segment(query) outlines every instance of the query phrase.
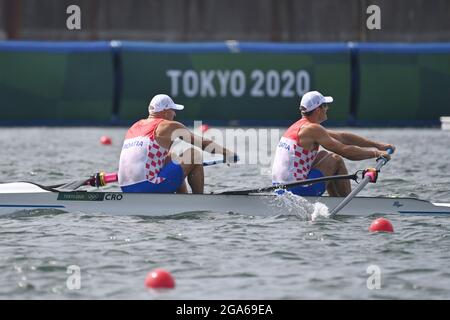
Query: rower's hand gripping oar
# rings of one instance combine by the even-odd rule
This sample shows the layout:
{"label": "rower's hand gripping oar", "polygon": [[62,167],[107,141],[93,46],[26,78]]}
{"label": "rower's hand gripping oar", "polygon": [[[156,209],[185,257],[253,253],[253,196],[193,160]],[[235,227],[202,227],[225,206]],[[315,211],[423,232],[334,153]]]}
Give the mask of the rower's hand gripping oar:
{"label": "rower's hand gripping oar", "polygon": [[[390,160],[382,156],[377,159],[377,164],[375,168],[369,168],[363,172],[363,178],[356,188],[340,203],[334,208],[332,210],[329,217],[332,218],[343,208],[366,186],[370,182],[375,183],[377,179],[378,173],[383,166]],[[394,149],[387,149],[387,154],[392,154]]]}

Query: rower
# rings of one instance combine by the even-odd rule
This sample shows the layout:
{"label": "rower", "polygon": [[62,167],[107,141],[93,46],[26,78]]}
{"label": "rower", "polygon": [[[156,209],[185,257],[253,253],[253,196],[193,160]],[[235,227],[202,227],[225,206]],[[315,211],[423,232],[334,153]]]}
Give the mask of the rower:
{"label": "rower", "polygon": [[[333,98],[329,96],[323,96],[319,91],[310,91],[303,95],[300,104],[301,119],[290,126],[281,139],[276,149],[272,170],[272,184],[286,184],[325,176],[344,175],[348,173],[343,158],[355,161],[381,157],[390,158],[387,149],[396,150],[393,145],[370,140],[349,132],[342,132],[325,129],[321,124],[327,117],[328,105],[333,102]],[[287,189],[295,194],[303,196],[321,196],[327,189],[329,196],[347,196],[351,191],[350,180],[334,180],[310,185],[302,185]],[[321,145],[325,150],[319,151]]]}
{"label": "rower", "polygon": [[184,106],[175,103],[167,94],[157,94],[151,101],[148,108],[149,118],[140,120],[133,124],[126,134],[120,157],[118,176],[119,184],[123,192],[172,193],[188,193],[185,181],[186,176],[193,193],[203,193],[204,187],[204,172],[201,152],[191,147],[179,156],[171,150],[172,144],[179,137],[186,142],[199,147],[211,153],[223,155],[224,161],[235,162],[237,158],[234,152],[228,150],[208,139],[195,135],[181,123],[174,120],[176,114],[175,110],[183,110]]}

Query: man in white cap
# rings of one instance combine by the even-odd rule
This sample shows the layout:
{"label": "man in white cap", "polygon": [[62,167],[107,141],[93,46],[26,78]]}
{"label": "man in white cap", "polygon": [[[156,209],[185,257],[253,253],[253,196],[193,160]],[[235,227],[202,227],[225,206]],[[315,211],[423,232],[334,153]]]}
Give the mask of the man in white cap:
{"label": "man in white cap", "polygon": [[[349,174],[342,157],[352,160],[362,160],[372,158],[384,157],[390,159],[389,154],[385,151],[389,148],[396,149],[393,145],[370,140],[352,133],[327,130],[320,124],[327,119],[328,104],[333,103],[333,98],[329,96],[323,96],[319,91],[310,91],[303,95],[300,105],[300,110],[302,118],[289,127],[281,139],[277,147],[272,168],[272,179],[274,184],[285,184],[325,176],[342,175]],[[327,189],[329,196],[347,196],[351,191],[350,180],[334,180],[327,183],[323,182],[310,185],[303,185],[294,187],[288,190],[295,194],[303,196],[321,196]],[[324,150],[319,151],[319,145],[331,152]]]}
{"label": "man in white cap", "polygon": [[154,96],[149,105],[149,117],[138,121],[127,131],[121,153],[120,158],[118,176],[119,184],[123,192],[173,193],[187,193],[187,187],[184,181],[186,177],[193,193],[203,193],[204,187],[204,176],[201,152],[191,148],[186,151],[180,156],[170,152],[174,140],[181,137],[187,142],[200,147],[205,150],[206,146],[211,152],[222,154],[225,160],[236,161],[237,158],[234,153],[209,140],[193,134],[182,124],[174,120],[176,114],[175,110],[183,110],[184,106],[175,103],[168,95],[159,94]]}

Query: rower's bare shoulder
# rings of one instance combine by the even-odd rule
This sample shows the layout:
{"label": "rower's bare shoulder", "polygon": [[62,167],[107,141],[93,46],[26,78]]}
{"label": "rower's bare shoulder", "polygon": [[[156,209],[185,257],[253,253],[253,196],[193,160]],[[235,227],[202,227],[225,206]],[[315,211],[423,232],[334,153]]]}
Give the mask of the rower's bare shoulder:
{"label": "rower's bare shoulder", "polygon": [[159,124],[158,129],[161,129],[161,131],[172,131],[178,129],[186,129],[186,127],[181,123],[176,121],[164,120]]}
{"label": "rower's bare shoulder", "polygon": [[304,135],[311,135],[313,136],[318,135],[322,135],[326,130],[324,127],[319,124],[314,123],[310,123],[312,124],[309,124],[300,131],[299,134],[301,133]]}
{"label": "rower's bare shoulder", "polygon": [[164,120],[166,121],[161,122],[158,127],[157,130],[157,135],[161,137],[166,137],[171,139],[172,140],[174,135],[175,136],[186,136],[190,134],[188,129],[182,124],[176,121]]}

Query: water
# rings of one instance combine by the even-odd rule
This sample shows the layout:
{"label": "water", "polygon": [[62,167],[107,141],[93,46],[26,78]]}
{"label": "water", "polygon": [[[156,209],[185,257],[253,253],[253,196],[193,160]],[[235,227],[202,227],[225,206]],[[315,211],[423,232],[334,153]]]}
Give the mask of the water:
{"label": "water", "polygon": [[[0,299],[424,299],[450,299],[450,252],[450,217],[436,216],[389,216],[395,228],[395,234],[370,234],[367,230],[374,217],[342,217],[335,220],[323,218],[312,221],[291,213],[277,216],[257,217],[236,214],[199,213],[167,218],[152,218],[40,211],[31,213],[0,217]],[[125,128],[0,128],[0,181],[26,180],[49,184],[77,179],[101,170],[116,171]],[[377,185],[369,184],[361,195],[389,195],[417,197],[435,201],[450,202],[450,132],[430,129],[350,129],[358,134],[394,144],[399,148],[392,161],[383,168]],[[206,168],[206,192],[230,188],[250,188],[268,185],[267,168],[255,165],[218,165]],[[164,292],[148,291],[144,286],[145,275],[158,266],[169,270],[176,279],[176,289]],[[67,268],[72,265],[80,267],[81,283],[80,290],[70,290],[66,284],[68,277]],[[368,268],[380,268],[380,289],[369,290],[367,283],[372,284]],[[373,159],[361,162],[347,162],[350,172],[374,165]],[[102,134],[111,135],[113,146],[102,146],[97,142]]]}

